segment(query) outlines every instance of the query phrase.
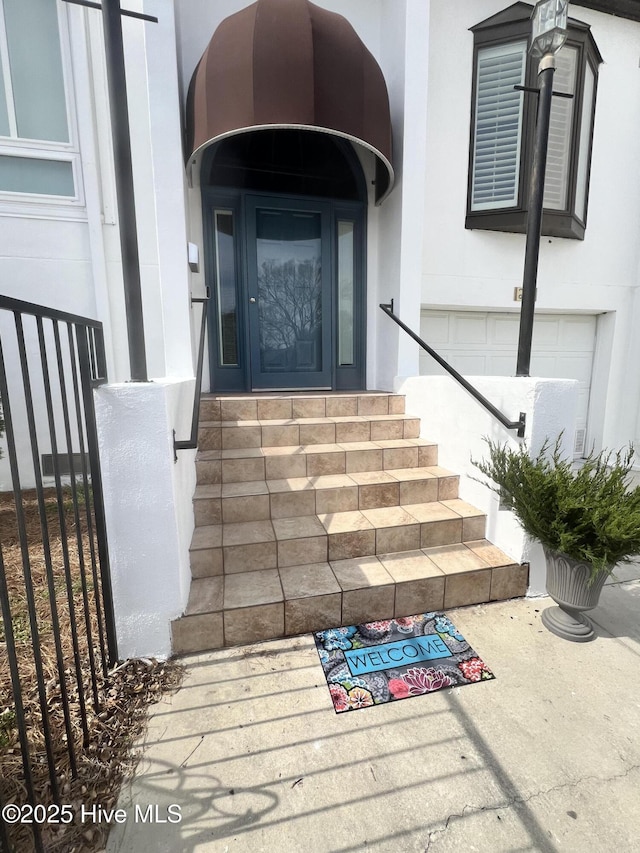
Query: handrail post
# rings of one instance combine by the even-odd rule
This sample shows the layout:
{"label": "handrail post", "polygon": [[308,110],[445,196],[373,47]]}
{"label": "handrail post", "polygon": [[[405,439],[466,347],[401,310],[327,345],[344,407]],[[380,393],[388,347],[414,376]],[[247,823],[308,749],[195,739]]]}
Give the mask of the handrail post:
{"label": "handrail post", "polygon": [[204,345],[206,332],[207,314],[207,304],[210,298],[210,292],[209,287],[206,287],[206,297],[192,297],[191,304],[201,303],[203,307],[202,310],[198,350],[194,399],[192,414],[190,439],[181,441],[176,440],[176,433],[174,429],[173,434],[174,462],[177,462],[177,450],[194,449],[197,447],[197,436],[199,420],[200,404],[200,391],[202,380],[204,353]]}

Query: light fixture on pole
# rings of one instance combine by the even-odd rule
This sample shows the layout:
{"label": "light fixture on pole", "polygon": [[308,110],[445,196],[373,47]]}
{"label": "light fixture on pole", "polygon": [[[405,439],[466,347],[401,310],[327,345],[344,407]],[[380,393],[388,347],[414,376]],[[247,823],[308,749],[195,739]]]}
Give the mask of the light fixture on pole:
{"label": "light fixture on pole", "polygon": [[568,0],[547,0],[537,3],[532,14],[532,40],[530,50],[532,57],[539,58],[547,54],[556,54],[566,40],[566,34],[568,15]]}
{"label": "light fixture on pole", "polygon": [[532,14],[532,33],[530,53],[533,58],[540,60],[538,70],[538,106],[528,204],[525,257],[516,376],[529,376],[533,330],[538,262],[541,231],[550,117],[556,54],[565,42],[568,13],[568,0],[542,0],[536,4]]}

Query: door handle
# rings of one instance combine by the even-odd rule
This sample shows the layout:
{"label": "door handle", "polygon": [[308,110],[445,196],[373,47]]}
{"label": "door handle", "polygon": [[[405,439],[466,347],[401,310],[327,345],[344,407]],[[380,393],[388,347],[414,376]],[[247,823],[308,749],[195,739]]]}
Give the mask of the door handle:
{"label": "door handle", "polygon": [[256,303],[256,298],[254,297],[250,297],[249,300],[250,303],[252,304]]}

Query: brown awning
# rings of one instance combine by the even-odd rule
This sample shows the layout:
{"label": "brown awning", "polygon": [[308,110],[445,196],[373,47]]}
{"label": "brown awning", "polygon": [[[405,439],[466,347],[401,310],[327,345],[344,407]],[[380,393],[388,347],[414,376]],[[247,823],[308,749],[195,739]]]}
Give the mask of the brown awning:
{"label": "brown awning", "polygon": [[336,134],[363,145],[376,155],[376,199],[379,204],[392,188],[394,176],[391,160],[391,126],[387,88],[378,64],[346,19],[304,0],[258,0],[251,5],[226,19],[218,26],[193,75],[188,92],[186,124],[188,153],[191,157],[216,140],[242,132],[275,127],[308,129]]}

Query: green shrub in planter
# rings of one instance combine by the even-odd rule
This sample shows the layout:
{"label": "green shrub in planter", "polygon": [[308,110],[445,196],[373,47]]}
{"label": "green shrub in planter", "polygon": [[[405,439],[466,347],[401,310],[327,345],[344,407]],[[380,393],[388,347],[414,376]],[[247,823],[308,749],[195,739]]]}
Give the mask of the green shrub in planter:
{"label": "green shrub in planter", "polygon": [[592,454],[577,468],[572,461],[562,457],[560,436],[553,446],[548,439],[536,456],[531,459],[524,444],[515,450],[486,439],[490,458],[472,464],[496,485],[489,487],[500,495],[504,504],[512,510],[525,532],[550,550],[591,566],[590,584],[601,574],[609,574],[617,563],[630,561],[633,556],[640,554],[640,487],[630,489],[633,447],[623,451]]}

